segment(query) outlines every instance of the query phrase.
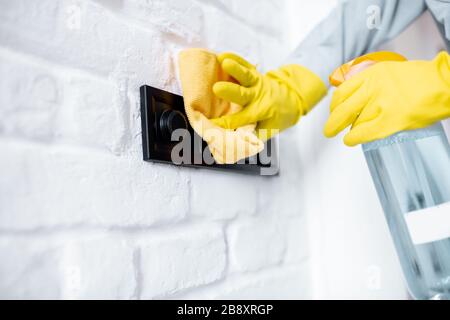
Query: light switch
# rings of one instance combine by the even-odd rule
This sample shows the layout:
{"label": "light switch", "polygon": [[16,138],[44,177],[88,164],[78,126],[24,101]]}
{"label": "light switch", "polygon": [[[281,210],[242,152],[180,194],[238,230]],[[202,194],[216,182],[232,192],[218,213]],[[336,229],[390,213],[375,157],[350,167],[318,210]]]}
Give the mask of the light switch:
{"label": "light switch", "polygon": [[[270,150],[263,159],[260,154],[246,160],[242,163],[227,165],[218,164],[214,162],[207,145],[194,131],[190,125],[184,110],[183,98],[181,96],[149,86],[145,85],[140,88],[141,102],[141,119],[142,127],[143,159],[147,161],[171,164],[184,166],[232,171],[236,171],[244,173],[254,174],[275,175],[278,173],[278,150],[275,146],[276,142],[273,139],[268,141],[265,147],[265,151]],[[172,151],[180,142],[180,138],[184,139],[191,139],[189,144],[190,148],[190,155],[187,162],[179,163],[172,160]],[[181,138],[178,135],[178,139],[172,140],[173,134],[181,131],[182,133]],[[205,159],[205,154],[208,155]]]}

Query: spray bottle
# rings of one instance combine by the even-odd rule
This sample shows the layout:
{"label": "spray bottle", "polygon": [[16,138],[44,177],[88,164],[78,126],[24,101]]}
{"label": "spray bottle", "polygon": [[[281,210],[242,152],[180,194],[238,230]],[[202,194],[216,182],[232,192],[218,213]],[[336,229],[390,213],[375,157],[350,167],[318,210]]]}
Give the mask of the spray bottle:
{"label": "spray bottle", "polygon": [[[386,138],[361,145],[383,209],[410,292],[415,299],[450,299],[450,145],[441,124],[437,123],[424,129],[399,132]],[[376,52],[358,58],[336,69],[330,77],[331,85],[338,86],[353,75],[378,62],[385,61],[406,61],[401,55],[389,52]]]}

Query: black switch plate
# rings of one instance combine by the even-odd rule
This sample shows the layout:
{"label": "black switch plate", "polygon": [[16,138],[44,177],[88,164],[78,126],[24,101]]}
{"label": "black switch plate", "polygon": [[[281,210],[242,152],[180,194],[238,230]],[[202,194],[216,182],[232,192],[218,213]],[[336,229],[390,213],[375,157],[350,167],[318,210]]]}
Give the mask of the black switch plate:
{"label": "black switch plate", "polygon": [[[274,175],[278,174],[278,151],[275,139],[269,140],[266,144],[264,153],[269,153],[263,157],[262,153],[237,164],[218,164],[214,162],[207,145],[194,131],[190,125],[185,114],[183,98],[181,96],[146,85],[140,87],[141,109],[143,159],[146,161],[164,163],[184,166],[233,171],[257,175]],[[171,133],[177,129],[186,129],[186,137],[191,140],[191,153],[190,162],[177,164],[173,162],[171,155],[172,150],[180,141],[171,141]],[[208,154],[209,159],[204,159],[203,154]]]}

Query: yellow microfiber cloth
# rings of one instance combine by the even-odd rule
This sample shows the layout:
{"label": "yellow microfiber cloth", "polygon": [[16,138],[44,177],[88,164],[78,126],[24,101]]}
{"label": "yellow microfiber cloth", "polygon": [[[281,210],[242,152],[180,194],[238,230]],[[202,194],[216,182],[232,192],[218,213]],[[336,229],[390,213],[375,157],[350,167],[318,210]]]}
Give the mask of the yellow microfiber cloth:
{"label": "yellow microfiber cloth", "polygon": [[218,81],[235,81],[223,71],[215,53],[202,49],[188,49],[180,52],[178,61],[180,78],[184,101],[186,114],[191,125],[195,132],[206,141],[213,156],[216,162],[220,164],[231,164],[243,159],[254,155],[263,150],[264,144],[255,134],[256,124],[244,126],[234,130],[227,130],[212,123],[209,119],[211,119],[238,112],[242,109],[242,106],[225,101],[216,97],[213,92],[212,87]]}

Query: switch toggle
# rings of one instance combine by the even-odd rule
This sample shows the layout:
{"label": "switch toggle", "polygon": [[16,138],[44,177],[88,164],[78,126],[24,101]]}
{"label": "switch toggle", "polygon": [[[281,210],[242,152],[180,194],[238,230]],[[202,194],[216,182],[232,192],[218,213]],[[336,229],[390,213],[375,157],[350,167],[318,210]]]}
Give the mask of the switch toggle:
{"label": "switch toggle", "polygon": [[180,129],[188,130],[188,125],[187,120],[184,114],[177,110],[171,110],[167,109],[162,112],[160,117],[159,124],[159,128],[161,132],[162,137],[167,141],[171,141],[171,137],[175,130]]}

